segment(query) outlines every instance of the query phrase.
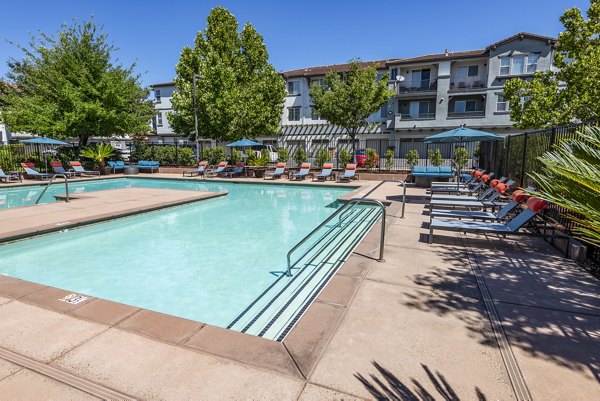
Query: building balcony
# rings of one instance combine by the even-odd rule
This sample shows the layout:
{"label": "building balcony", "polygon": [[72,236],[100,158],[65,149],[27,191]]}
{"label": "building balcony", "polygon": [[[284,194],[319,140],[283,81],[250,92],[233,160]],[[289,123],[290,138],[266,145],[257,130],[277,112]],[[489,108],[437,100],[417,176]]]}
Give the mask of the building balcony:
{"label": "building balcony", "polygon": [[481,76],[459,77],[451,77],[450,82],[450,87],[449,91],[453,92],[464,91],[470,91],[483,89],[487,87],[487,75],[479,75]]}
{"label": "building balcony", "polygon": [[427,79],[428,80],[408,81],[402,81],[395,83],[396,87],[396,94],[399,95],[433,92],[437,92],[437,80],[433,80]]}
{"label": "building balcony", "polygon": [[435,113],[415,113],[413,114],[403,113],[399,115],[399,120],[404,121],[426,120],[430,120],[435,119]]}
{"label": "building balcony", "polygon": [[473,111],[449,111],[448,114],[448,118],[480,118],[485,117],[485,110],[475,110]]}

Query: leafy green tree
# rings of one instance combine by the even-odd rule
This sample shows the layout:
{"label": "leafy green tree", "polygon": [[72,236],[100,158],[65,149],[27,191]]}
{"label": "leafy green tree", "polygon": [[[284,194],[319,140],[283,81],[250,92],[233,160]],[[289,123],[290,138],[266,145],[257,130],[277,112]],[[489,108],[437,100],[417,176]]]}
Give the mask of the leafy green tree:
{"label": "leafy green tree", "polygon": [[569,217],[577,223],[575,234],[580,238],[596,245],[600,245],[600,171],[598,167],[600,163],[600,128],[586,128],[586,130],[579,133],[578,137],[564,140],[558,143],[553,150],[538,158],[543,165],[541,172],[530,174],[539,189],[535,195],[564,207],[574,213]]}
{"label": "leafy green tree", "polygon": [[375,149],[371,148],[366,148],[365,152],[366,154],[365,163],[367,168],[370,169],[374,167],[375,167],[377,159],[377,153]]}
{"label": "leafy green tree", "polygon": [[341,74],[334,72],[327,73],[322,84],[314,82],[310,88],[310,95],[313,101],[315,109],[330,123],[344,128],[352,140],[352,154],[354,154],[356,136],[360,128],[369,126],[368,118],[375,112],[385,105],[394,94],[389,88],[386,80],[377,80],[377,71],[374,67],[362,68],[360,60],[352,60],[348,72]]}
{"label": "leafy green tree", "polygon": [[325,163],[329,160],[330,156],[329,151],[325,148],[319,148],[316,153],[315,162],[316,166],[320,168]]}
{"label": "leafy green tree", "polygon": [[467,150],[463,147],[456,147],[455,152],[453,157],[453,161],[456,166],[459,170],[463,170],[467,163],[468,163],[469,157]]}
{"label": "leafy green tree", "polygon": [[343,148],[338,151],[338,161],[341,166],[344,167],[348,164],[349,164],[352,159],[352,156],[349,151]]}
{"label": "leafy green tree", "polygon": [[591,0],[587,14],[588,20],[584,19],[579,9],[573,8],[565,11],[560,19],[566,30],[560,34],[554,58],[554,64],[559,70],[551,71],[537,72],[530,82],[516,78],[509,81],[504,85],[504,94],[510,105],[511,117],[516,127],[524,129],[545,127],[570,124],[573,120],[588,121],[600,118],[600,88],[598,84],[600,80],[600,0]]}
{"label": "leafy green tree", "polygon": [[304,149],[304,148],[301,147],[297,149],[294,155],[294,159],[298,165],[298,166],[307,161],[308,159],[306,152]]}
{"label": "leafy green tree", "polygon": [[39,38],[32,37],[28,47],[19,47],[25,53],[21,60],[9,59],[8,82],[0,83],[0,99],[1,117],[13,131],[23,131],[39,135],[50,135],[61,138],[79,138],[79,148],[84,147],[91,136],[101,137],[148,132],[150,128],[148,123],[154,114],[152,103],[146,100],[149,92],[139,83],[140,75],[134,75],[135,64],[128,67],[114,64],[112,60],[115,47],[108,43],[108,36],[92,22],[74,23],[70,25],[63,25],[55,38],[41,32]]}
{"label": "leafy green tree", "polygon": [[406,158],[407,164],[410,168],[412,170],[414,166],[417,166],[419,162],[419,158],[420,158],[418,151],[416,149],[412,149],[407,153]]}
{"label": "leafy green tree", "polygon": [[384,153],[386,170],[391,170],[394,160],[394,151],[391,149],[389,149]]}
{"label": "leafy green tree", "polygon": [[193,76],[197,75],[197,96],[198,136],[223,141],[237,140],[243,137],[254,138],[258,135],[275,135],[279,130],[280,121],[285,93],[285,82],[268,61],[268,54],[261,35],[248,23],[238,33],[238,23],[233,15],[223,7],[215,7],[209,14],[206,28],[197,34],[193,48],[186,46],[182,51],[176,70],[175,84],[177,89],[173,96],[172,102],[175,113],[169,114],[168,118],[175,132],[188,135],[195,140],[194,125]]}
{"label": "leafy green tree", "polygon": [[429,149],[428,153],[428,157],[430,162],[432,166],[441,166],[443,161],[443,157],[439,148],[434,151],[433,149]]}
{"label": "leafy green tree", "polygon": [[280,162],[287,163],[289,159],[289,152],[287,148],[278,148],[277,152],[278,154],[278,162]]}
{"label": "leafy green tree", "polygon": [[236,149],[232,149],[231,154],[231,161],[232,165],[236,165],[238,163],[242,161],[242,152]]}

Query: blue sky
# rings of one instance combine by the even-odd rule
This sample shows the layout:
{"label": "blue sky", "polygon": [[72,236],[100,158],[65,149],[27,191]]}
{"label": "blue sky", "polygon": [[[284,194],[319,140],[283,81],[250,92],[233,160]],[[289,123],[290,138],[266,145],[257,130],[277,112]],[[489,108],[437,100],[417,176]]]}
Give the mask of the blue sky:
{"label": "blue sky", "polygon": [[192,44],[197,31],[203,29],[210,9],[218,5],[228,8],[242,25],[248,21],[264,36],[272,62],[278,71],[282,71],[311,66],[343,63],[354,57],[370,60],[413,56],[442,52],[447,48],[451,51],[477,49],[521,31],[555,36],[563,29],[558,19],[566,8],[577,7],[586,11],[590,0],[509,0],[497,1],[475,0],[385,1],[381,2],[348,0],[344,1],[311,0],[295,1],[181,1],[73,0],[33,1],[8,1],[2,5],[2,22],[0,26],[0,76],[7,72],[6,60],[10,57],[21,57],[20,51],[6,40],[26,45],[30,33],[55,33],[62,23],[73,19],[84,20],[93,15],[96,22],[103,25],[110,38],[119,49],[116,55],[125,64],[136,62],[144,84],[169,81],[173,78],[175,65],[183,46]]}

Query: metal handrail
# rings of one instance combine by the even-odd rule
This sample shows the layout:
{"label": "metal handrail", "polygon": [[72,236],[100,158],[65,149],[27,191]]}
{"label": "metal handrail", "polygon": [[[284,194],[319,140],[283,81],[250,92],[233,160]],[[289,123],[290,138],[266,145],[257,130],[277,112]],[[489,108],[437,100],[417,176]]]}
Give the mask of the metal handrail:
{"label": "metal handrail", "polygon": [[65,182],[66,199],[64,200],[68,203],[70,202],[69,199],[68,180],[66,175],[64,174],[54,174],[50,180],[46,185],[46,186],[35,202],[35,204],[38,204],[41,199],[51,184],[54,182],[55,178],[60,177],[64,178]]}
{"label": "metal handrail", "polygon": [[[291,255],[314,234],[337,216],[347,211],[359,203],[369,203],[374,204],[380,207],[382,211],[382,223],[380,243],[380,256],[378,261],[383,261],[385,230],[386,209],[382,202],[378,200],[367,198],[354,198],[346,203],[308,234],[287,253],[287,265],[286,276],[291,276]],[[340,223],[343,216],[340,216]]]}

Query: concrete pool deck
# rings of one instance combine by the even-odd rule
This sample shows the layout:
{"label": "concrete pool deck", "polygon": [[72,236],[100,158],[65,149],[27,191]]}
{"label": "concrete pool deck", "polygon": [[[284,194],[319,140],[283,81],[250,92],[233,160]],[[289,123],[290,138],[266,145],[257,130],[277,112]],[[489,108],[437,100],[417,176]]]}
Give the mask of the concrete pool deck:
{"label": "concrete pool deck", "polygon": [[[363,399],[469,399],[505,400],[516,399],[513,380],[516,373],[524,382],[529,399],[552,400],[589,400],[599,393],[600,361],[597,351],[600,347],[600,284],[570,261],[561,257],[544,241],[534,238],[503,239],[452,233],[436,235],[435,244],[427,244],[427,235],[424,190],[409,187],[405,219],[398,218],[401,187],[390,182],[369,196],[390,202],[384,263],[378,263],[371,258],[378,253],[378,229],[371,231],[282,344],[93,297],[75,306],[57,300],[70,292],[0,276],[0,394],[7,400],[132,398],[153,400],[202,399],[344,400]],[[505,361],[507,351],[515,359],[517,371]],[[497,315],[490,318],[487,294]],[[497,336],[494,320],[500,321],[502,336]],[[499,337],[508,342],[499,345]]]}

